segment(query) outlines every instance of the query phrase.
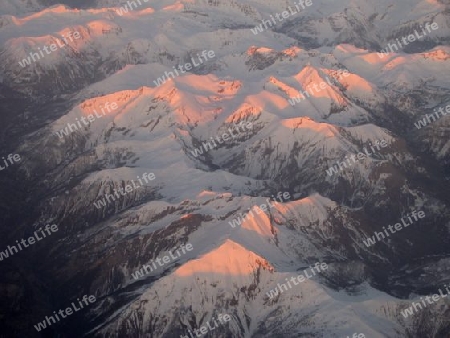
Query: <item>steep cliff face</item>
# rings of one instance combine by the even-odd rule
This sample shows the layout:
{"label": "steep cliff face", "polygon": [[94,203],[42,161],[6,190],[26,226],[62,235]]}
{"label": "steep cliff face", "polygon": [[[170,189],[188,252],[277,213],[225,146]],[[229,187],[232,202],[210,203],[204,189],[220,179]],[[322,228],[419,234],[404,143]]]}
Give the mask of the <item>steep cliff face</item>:
{"label": "steep cliff face", "polygon": [[[445,114],[432,120],[425,115],[449,104],[449,11],[436,1],[312,1],[312,5],[265,30],[259,24],[290,6],[284,1],[149,1],[124,11],[125,3],[108,0],[79,5],[82,9],[16,0],[0,5],[1,106],[5,108],[2,153],[19,152],[24,160],[0,179],[5,192],[0,199],[4,211],[0,251],[47,223],[57,223],[60,229],[53,237],[1,263],[0,299],[10,305],[0,316],[5,321],[6,335],[40,336],[32,325],[83,294],[93,294],[99,300],[87,310],[45,331],[63,337],[175,337],[195,331],[221,314],[228,314],[232,320],[207,332],[206,337],[344,337],[360,331],[367,337],[447,337],[450,330],[446,300],[407,319],[400,312],[421,295],[433,294],[448,281],[449,205],[449,121]],[[440,29],[398,53],[381,53],[387,46],[429,22],[436,22]],[[75,30],[81,38],[23,67],[24,58]],[[427,216],[388,236],[385,228],[400,222],[415,210]],[[193,249],[148,270],[147,266],[189,244]],[[309,271],[317,263],[326,263],[326,268],[296,285],[291,280]],[[191,64],[191,70],[182,73],[179,65]],[[214,57],[201,57],[203,51],[214,51]],[[26,309],[28,295],[33,305]],[[25,322],[16,322],[18,313]]]}

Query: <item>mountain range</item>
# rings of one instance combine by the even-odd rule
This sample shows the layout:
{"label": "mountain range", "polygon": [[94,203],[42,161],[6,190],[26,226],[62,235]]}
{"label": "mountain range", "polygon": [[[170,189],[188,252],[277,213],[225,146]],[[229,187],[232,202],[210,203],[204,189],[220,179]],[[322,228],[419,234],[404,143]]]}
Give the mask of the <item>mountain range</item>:
{"label": "mountain range", "polygon": [[[405,319],[401,311],[450,282],[450,119],[443,114],[420,129],[414,124],[450,103],[450,2],[442,0],[311,0],[312,5],[255,35],[253,29],[294,4],[284,0],[141,0],[133,5],[115,0],[73,1],[5,0],[0,5],[0,60],[1,156],[17,152],[23,160],[0,173],[1,188],[0,251],[46,224],[58,224],[59,232],[0,263],[1,337],[128,337],[167,338],[187,335],[221,314],[228,314],[232,320],[207,332],[204,337],[229,338],[347,337],[361,332],[367,337],[450,337],[450,304],[447,298]],[[33,325],[84,295],[95,295],[96,303],[39,333]],[[426,217],[368,247],[363,242],[415,211],[423,211]],[[271,298],[268,292],[317,263],[327,263],[328,269]],[[193,249],[138,279],[131,277],[144,265],[190,242]],[[439,28],[415,42],[380,57],[387,47],[428,24],[436,23]],[[27,64],[22,61],[77,31],[81,37]],[[209,149],[205,146],[241,123],[253,126]],[[99,209],[93,203],[122,189],[128,191]],[[126,188],[148,172],[156,178],[131,191]],[[375,151],[345,167],[343,161],[372,147]],[[281,191],[291,196],[261,211],[268,198],[273,201]],[[198,63],[184,73],[174,71],[193,60]],[[197,62],[203,51],[213,51],[216,57]],[[341,163],[342,169],[330,176],[326,170]],[[204,152],[195,156],[195,149],[203,147]],[[387,147],[374,149],[383,140]]]}

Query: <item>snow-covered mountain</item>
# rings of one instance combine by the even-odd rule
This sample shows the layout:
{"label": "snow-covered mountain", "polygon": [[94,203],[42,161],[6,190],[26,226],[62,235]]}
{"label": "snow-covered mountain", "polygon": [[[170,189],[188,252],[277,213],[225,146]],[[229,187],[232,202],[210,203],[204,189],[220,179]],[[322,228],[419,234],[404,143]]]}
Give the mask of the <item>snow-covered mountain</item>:
{"label": "snow-covered mountain", "polygon": [[[219,314],[230,314],[231,321],[204,335],[208,337],[344,337],[363,332],[366,337],[449,337],[450,329],[448,299],[406,318],[400,313],[423,295],[431,295],[449,281],[450,121],[444,116],[418,129],[415,125],[436,109],[450,104],[450,26],[449,5],[443,1],[405,0],[336,0],[312,0],[312,5],[256,34],[251,30],[293,5],[283,0],[183,0],[143,1],[132,10],[121,1],[66,2],[9,0],[0,5],[0,107],[5,111],[1,131],[3,153],[18,152],[24,160],[0,179],[4,186],[0,250],[51,221],[62,229],[50,239],[10,259],[0,280],[0,300],[9,305],[2,314],[6,337],[41,337],[32,324],[87,293],[99,299],[91,308],[45,330],[50,337],[179,337],[200,328]],[[413,211],[424,211],[426,218],[370,247],[363,242]],[[142,266],[189,242],[194,250],[137,280],[133,276]],[[278,285],[305,272],[316,263],[327,263],[328,269],[272,298],[268,296]],[[439,28],[405,48],[383,54],[387,47],[433,21]],[[76,32],[81,36],[34,61],[30,56]],[[151,172],[155,179],[129,191],[125,188]],[[289,193],[289,198],[270,205],[279,192]],[[106,201],[105,196],[121,189],[128,191]],[[214,57],[200,59],[203,51],[214,51]],[[191,69],[182,73],[177,66],[191,63]],[[241,124],[252,128],[235,130]],[[351,161],[358,153],[367,155]]]}

